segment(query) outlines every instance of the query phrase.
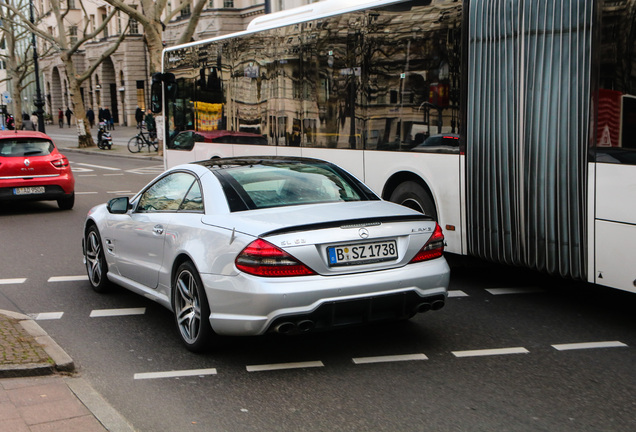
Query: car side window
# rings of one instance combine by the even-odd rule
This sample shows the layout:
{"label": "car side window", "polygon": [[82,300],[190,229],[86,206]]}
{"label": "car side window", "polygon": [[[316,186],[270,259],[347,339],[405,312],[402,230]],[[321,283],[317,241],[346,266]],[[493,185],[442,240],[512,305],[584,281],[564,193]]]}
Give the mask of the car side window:
{"label": "car side window", "polygon": [[203,201],[200,187],[199,183],[195,181],[192,185],[181,205],[179,210],[188,211],[203,211],[204,209]]}
{"label": "car side window", "polygon": [[160,179],[151,186],[141,195],[136,211],[141,213],[162,212],[178,211],[192,187],[196,183],[198,189],[198,183],[193,175],[183,172],[176,172],[165,176]]}

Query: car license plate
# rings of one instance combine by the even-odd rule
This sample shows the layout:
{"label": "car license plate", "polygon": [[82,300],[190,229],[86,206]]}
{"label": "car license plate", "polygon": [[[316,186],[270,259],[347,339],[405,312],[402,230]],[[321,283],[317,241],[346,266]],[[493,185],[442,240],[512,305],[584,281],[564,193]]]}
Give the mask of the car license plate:
{"label": "car license plate", "polygon": [[396,259],[398,258],[396,242],[395,240],[388,241],[359,244],[328,247],[328,252],[329,262],[330,266],[365,264]]}
{"label": "car license plate", "polygon": [[45,193],[45,187],[43,186],[38,186],[36,187],[22,187],[14,188],[14,194],[17,195],[40,194]]}

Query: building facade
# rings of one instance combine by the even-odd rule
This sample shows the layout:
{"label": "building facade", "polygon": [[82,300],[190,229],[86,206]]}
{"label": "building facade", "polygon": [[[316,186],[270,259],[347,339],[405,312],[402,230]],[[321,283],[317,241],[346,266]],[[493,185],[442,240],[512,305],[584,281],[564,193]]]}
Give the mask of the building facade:
{"label": "building facade", "polygon": [[[137,106],[144,110],[149,102],[150,77],[148,51],[143,34],[143,27],[119,10],[98,37],[83,45],[73,59],[77,73],[82,73],[126,32],[126,37],[117,50],[100,64],[82,84],[80,91],[86,110],[90,108],[97,114],[100,107],[109,109],[115,124],[134,125]],[[264,12],[263,0],[209,0],[201,15],[192,40],[198,40],[243,30],[254,17]],[[58,52],[53,49],[51,54],[40,57],[40,75],[45,103],[44,111],[56,121],[58,109],[75,109],[70,96],[67,74]],[[105,2],[99,0],[80,4],[81,0],[64,0],[62,5],[68,5],[70,10],[65,19],[66,29],[70,42],[76,41],[85,28],[90,32],[101,25],[113,8]],[[168,23],[163,34],[165,46],[174,45],[190,19],[194,0],[186,0],[188,4]],[[58,30],[51,8],[50,0],[34,0],[38,11],[46,11],[40,27],[54,36]],[[176,3],[168,3],[165,13],[170,14]],[[41,52],[47,52],[51,45],[45,42]],[[137,0],[133,0],[130,4],[139,8]]]}

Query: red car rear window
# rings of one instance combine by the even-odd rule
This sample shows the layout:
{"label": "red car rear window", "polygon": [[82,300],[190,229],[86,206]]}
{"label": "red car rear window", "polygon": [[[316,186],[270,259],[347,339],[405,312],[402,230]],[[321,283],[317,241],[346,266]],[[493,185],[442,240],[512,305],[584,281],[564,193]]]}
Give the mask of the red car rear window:
{"label": "red car rear window", "polygon": [[0,157],[13,157],[36,156],[42,156],[50,154],[55,148],[54,144],[50,141],[42,139],[32,138],[24,138],[22,139],[8,139],[0,140]]}

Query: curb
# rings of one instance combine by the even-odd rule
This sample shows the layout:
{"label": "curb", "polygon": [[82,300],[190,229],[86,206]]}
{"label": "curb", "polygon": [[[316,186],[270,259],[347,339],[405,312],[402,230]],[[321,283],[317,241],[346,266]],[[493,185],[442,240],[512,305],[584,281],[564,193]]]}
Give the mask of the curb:
{"label": "curb", "polygon": [[53,362],[53,364],[47,363],[38,363],[15,365],[8,365],[0,366],[0,378],[9,378],[35,376],[47,375],[59,372],[71,373],[75,371],[75,364],[71,357],[33,320],[27,316],[19,313],[4,310],[0,310],[0,313],[11,318],[18,320],[23,329],[41,346]]}
{"label": "curb", "polygon": [[98,151],[67,147],[60,148],[62,153],[71,153],[92,154],[96,154],[122,158],[147,160],[163,162],[163,157],[157,156],[139,156],[131,154],[111,153],[107,150],[100,150]]}

